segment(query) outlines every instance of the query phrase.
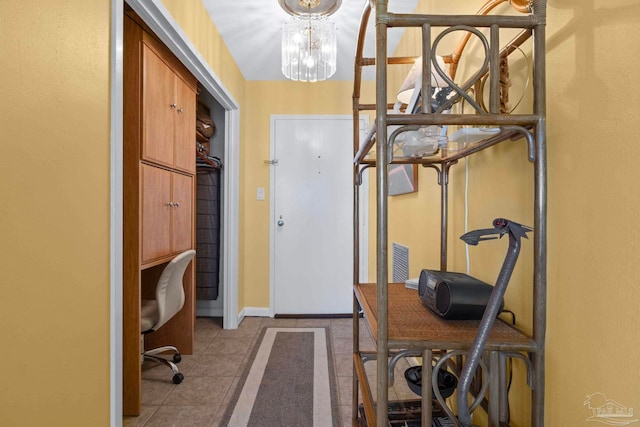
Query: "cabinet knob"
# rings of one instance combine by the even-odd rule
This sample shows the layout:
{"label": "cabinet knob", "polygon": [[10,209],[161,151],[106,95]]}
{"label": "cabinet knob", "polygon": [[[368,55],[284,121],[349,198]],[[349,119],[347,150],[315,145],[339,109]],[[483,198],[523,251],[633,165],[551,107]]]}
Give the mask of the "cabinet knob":
{"label": "cabinet knob", "polygon": [[169,106],[174,109],[177,107],[177,104],[175,103],[173,103]]}
{"label": "cabinet knob", "polygon": [[173,202],[168,202],[167,205],[168,207],[172,207],[174,205]]}
{"label": "cabinet knob", "polygon": [[179,202],[175,202],[172,204],[176,207],[179,207],[180,206]]}
{"label": "cabinet knob", "polygon": [[179,113],[183,113],[184,112],[183,108],[180,108],[176,111]]}

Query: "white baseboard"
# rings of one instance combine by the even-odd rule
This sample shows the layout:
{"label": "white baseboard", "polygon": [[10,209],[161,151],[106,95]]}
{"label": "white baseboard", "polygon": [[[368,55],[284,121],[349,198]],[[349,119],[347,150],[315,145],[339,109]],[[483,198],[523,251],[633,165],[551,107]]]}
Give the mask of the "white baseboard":
{"label": "white baseboard", "polygon": [[245,307],[243,310],[244,315],[251,317],[273,317],[270,308],[266,307]]}
{"label": "white baseboard", "polygon": [[244,308],[238,313],[237,318],[237,325],[240,325],[245,316],[245,310]]}
{"label": "white baseboard", "polygon": [[237,320],[237,325],[240,325],[242,321],[245,317],[273,317],[269,308],[257,307],[245,307],[238,313]]}

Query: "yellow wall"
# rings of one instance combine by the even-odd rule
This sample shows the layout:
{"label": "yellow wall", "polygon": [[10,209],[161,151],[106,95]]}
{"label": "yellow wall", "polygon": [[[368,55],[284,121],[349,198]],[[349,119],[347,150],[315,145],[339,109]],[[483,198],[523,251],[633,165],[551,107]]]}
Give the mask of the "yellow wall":
{"label": "yellow wall", "polygon": [[[270,157],[270,115],[275,114],[340,114],[351,115],[353,86],[353,82],[328,82],[304,83],[285,81],[247,81],[247,103],[243,111],[247,125],[245,129],[246,143],[242,148],[243,176],[243,184],[241,195],[245,217],[241,256],[245,261],[244,275],[245,307],[269,307],[269,273],[270,269],[269,234],[269,210],[270,166],[263,163]],[[255,196],[257,186],[266,189],[265,201],[256,201]],[[361,96],[366,100],[367,89],[371,83],[364,83]]]}
{"label": "yellow wall", "polygon": [[[589,394],[600,392],[636,412],[640,406],[640,377],[635,356],[640,350],[640,325],[637,319],[639,292],[637,273],[640,257],[640,238],[637,225],[640,207],[640,194],[635,187],[640,177],[637,166],[640,123],[638,119],[640,84],[634,77],[640,65],[640,51],[635,41],[640,35],[640,5],[631,0],[548,2],[547,46],[549,202],[548,217],[548,315],[546,381],[546,426],[585,426],[592,413],[583,403]],[[471,229],[489,226],[492,219],[500,215],[532,226],[532,166],[527,162],[524,143],[520,141],[501,145],[469,158],[469,225]],[[391,198],[390,215],[402,215],[390,227],[390,234],[412,248],[411,272],[416,275],[423,266],[437,266],[437,251],[434,259],[431,237],[437,238],[438,214],[430,204],[439,190],[433,182],[433,172],[420,170],[420,193]],[[532,242],[526,240],[505,300],[508,307],[518,313],[518,323],[524,330],[531,331],[531,312]],[[450,269],[465,271],[464,247],[457,237],[464,232],[464,161],[452,169],[451,186]],[[506,248],[506,242],[488,242],[471,249],[471,274],[494,283]],[[529,426],[529,394],[520,368],[511,393],[513,426]],[[457,5],[430,0],[423,0],[419,7],[423,12],[436,13],[464,7],[472,14],[482,1]],[[406,36],[397,54],[416,54],[415,37]],[[411,236],[414,230],[424,231],[428,245]],[[516,67],[522,68],[522,60],[516,60]]]}
{"label": "yellow wall", "polygon": [[640,49],[636,42],[640,36],[640,5],[634,0],[589,1],[552,2],[549,11],[548,62],[549,100],[548,104],[550,184],[549,203],[549,316],[547,366],[549,425],[581,426],[590,413],[582,404],[588,394],[599,392],[639,413],[640,407],[640,372],[637,368],[637,355],[640,351],[640,324],[637,317],[640,294],[638,275],[640,260],[640,237],[638,227],[640,196],[635,184],[639,182],[640,134],[640,83],[636,77],[640,65]]}
{"label": "yellow wall", "polygon": [[71,0],[44,7],[40,1],[6,0],[0,3],[0,82],[2,98],[0,105],[0,235],[0,255],[2,294],[0,301],[0,337],[2,348],[2,386],[0,390],[0,424],[8,426],[64,425],[69,426],[109,425],[109,154],[110,150],[109,49],[110,1]]}
{"label": "yellow wall", "polygon": [[[0,223],[3,296],[0,300],[0,336],[3,346],[3,386],[0,391],[0,425],[96,426],[109,424],[109,334],[110,120],[110,0],[87,2],[75,0],[57,2],[53,8],[43,8],[41,2],[8,0],[0,3],[0,77],[3,101],[0,105],[0,191],[3,201],[0,208]],[[244,101],[244,80],[199,0],[167,1],[165,5],[239,104]]]}
{"label": "yellow wall", "polygon": [[[46,10],[33,0],[7,0],[0,2],[0,77],[3,99],[0,105],[0,195],[0,220],[3,296],[0,300],[0,338],[3,342],[3,383],[11,386],[0,389],[0,425],[108,425],[109,413],[109,1],[88,2],[69,0]],[[547,349],[547,426],[584,426],[590,413],[582,404],[587,395],[598,391],[626,406],[640,409],[640,380],[634,355],[640,351],[637,312],[638,293],[637,276],[640,242],[637,225],[640,200],[637,189],[640,85],[633,77],[640,64],[636,41],[640,35],[640,7],[632,0],[550,2],[548,31],[549,229],[549,319]],[[269,188],[269,171],[263,160],[269,157],[269,114],[350,114],[351,83],[340,82],[305,85],[288,82],[244,82],[199,1],[163,0],[166,6],[241,105],[241,235],[239,308],[268,306],[268,205],[253,199],[256,187]],[[504,145],[470,159],[470,228],[483,227],[499,214],[531,224],[531,167],[525,162],[522,142]],[[412,247],[412,274],[418,273],[421,262],[437,265],[437,247],[412,240],[419,234],[423,240],[436,239],[438,190],[430,170],[420,170],[420,192],[395,198],[389,210],[399,221],[391,226],[392,239]],[[526,243],[506,300],[526,329],[531,327],[528,314],[530,251]],[[472,273],[489,281],[495,277],[503,247],[472,249]],[[452,175],[452,247],[462,228],[462,163]],[[514,386],[514,426],[526,426],[526,389],[519,383]],[[464,256],[460,245],[451,249],[453,268],[464,268]],[[435,8],[439,2],[424,0],[420,8]],[[279,101],[284,90],[295,96]],[[496,182],[507,185],[504,192],[496,188]]]}

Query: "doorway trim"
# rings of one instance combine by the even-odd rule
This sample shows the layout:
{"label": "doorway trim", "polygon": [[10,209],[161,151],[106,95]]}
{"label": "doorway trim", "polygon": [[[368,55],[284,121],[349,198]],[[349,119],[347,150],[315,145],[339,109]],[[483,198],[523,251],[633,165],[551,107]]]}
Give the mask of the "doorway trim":
{"label": "doorway trim", "polygon": [[[270,298],[268,312],[269,317],[275,317],[275,260],[274,251],[275,245],[274,226],[276,222],[275,213],[275,172],[274,165],[278,162],[275,158],[275,127],[274,125],[276,120],[297,120],[344,119],[353,120],[353,115],[279,115],[275,114],[270,116],[270,192],[270,224],[269,228],[270,238],[269,252],[270,260]],[[359,223],[360,227],[360,246],[359,250],[360,258],[360,282],[368,283],[368,254],[369,240],[368,223],[369,211],[368,207],[369,199],[369,179],[364,179],[360,187],[359,200],[360,204],[359,209],[361,215]],[[369,125],[369,115],[360,115],[359,119],[364,123],[359,131],[365,132]]]}
{"label": "doorway trim", "polygon": [[[241,319],[238,312],[238,268],[240,121],[239,105],[166,9],[161,0],[124,0],[131,7],[225,110],[225,153],[223,161],[225,166],[225,177],[223,191],[223,232],[225,237],[222,248],[221,261],[223,273],[222,282],[224,291],[223,314],[225,329],[236,329]],[[122,244],[123,222],[122,210],[123,180],[123,44],[124,6],[122,0],[111,0],[110,68],[111,74],[110,105],[110,186],[110,388],[110,426],[122,425],[122,317],[123,313],[122,294]]]}
{"label": "doorway trim", "polygon": [[123,286],[123,152],[123,44],[124,6],[121,0],[111,0],[110,45],[110,201],[110,264],[109,268],[110,280],[110,394],[110,427],[118,427],[122,425],[123,364],[122,360],[123,324],[123,304],[122,300]]}

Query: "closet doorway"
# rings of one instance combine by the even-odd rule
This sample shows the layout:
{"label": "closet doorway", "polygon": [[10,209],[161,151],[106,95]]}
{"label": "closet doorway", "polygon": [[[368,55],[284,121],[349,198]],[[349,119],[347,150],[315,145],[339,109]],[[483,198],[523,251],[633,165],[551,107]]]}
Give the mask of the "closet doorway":
{"label": "closet doorway", "polygon": [[[353,120],[352,116],[271,116],[271,312],[276,315],[333,315],[350,313],[352,309],[353,257],[353,191]],[[366,264],[367,228],[365,219],[360,230],[362,249],[361,266]],[[365,183],[361,189],[361,212],[366,213],[367,192]],[[368,117],[363,116],[360,121],[360,134],[366,130]]]}
{"label": "closet doorway", "polygon": [[202,151],[196,161],[196,220],[195,227],[197,260],[196,265],[196,315],[204,317],[224,317],[224,304],[225,292],[222,280],[225,273],[222,263],[222,248],[224,244],[225,234],[222,229],[224,207],[223,203],[225,176],[225,120],[226,111],[212,95],[200,88],[197,98],[198,105],[197,126],[198,149]]}
{"label": "closet doorway", "polygon": [[204,315],[222,315],[225,329],[235,329],[238,325],[238,230],[239,156],[240,132],[239,105],[189,40],[183,38],[183,31],[168,13],[161,0],[126,0],[126,2],[196,78],[202,90],[199,99],[210,108],[218,129],[212,145],[219,147],[216,154],[220,155],[223,166],[221,189],[222,209],[221,214],[220,267],[220,292],[222,296],[222,304],[212,307],[210,303],[198,304],[197,311]]}

